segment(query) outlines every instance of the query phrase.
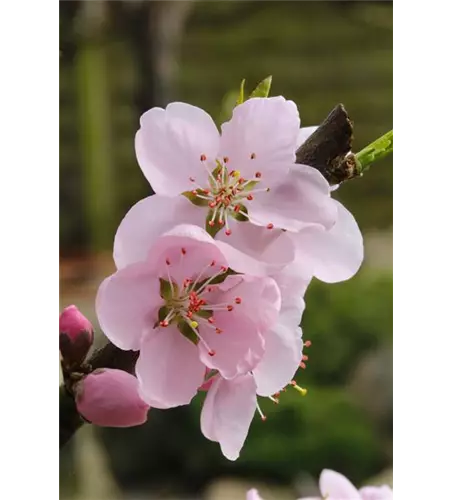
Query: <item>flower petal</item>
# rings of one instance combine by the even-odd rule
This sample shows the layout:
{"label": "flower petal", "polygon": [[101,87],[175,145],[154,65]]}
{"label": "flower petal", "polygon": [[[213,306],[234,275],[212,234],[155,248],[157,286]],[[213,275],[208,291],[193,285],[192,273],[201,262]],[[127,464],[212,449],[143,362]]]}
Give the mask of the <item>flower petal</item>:
{"label": "flower petal", "polygon": [[360,495],[358,491],[350,481],[346,477],[339,473],[325,468],[321,473],[319,483],[320,490],[323,497],[326,497],[330,500],[360,500]]}
{"label": "flower petal", "polygon": [[296,325],[289,326],[282,318],[265,336],[265,352],[262,359],[253,371],[257,386],[257,393],[261,396],[271,396],[288,385],[293,378],[301,362],[303,346],[301,329]]}
{"label": "flower petal", "polygon": [[[227,277],[225,281],[218,286],[217,298],[218,302],[232,304],[236,313],[240,314],[244,314],[251,320],[257,323],[259,329],[262,333],[275,324],[278,318],[281,307],[281,293],[275,280],[268,277],[256,277],[245,275],[233,275]],[[234,303],[237,297],[242,301],[238,304]]]}
{"label": "flower petal", "polygon": [[199,360],[197,347],[180,333],[176,327],[170,326],[164,329],[160,328],[155,330],[149,329],[143,341],[139,357],[136,364],[136,372],[141,388],[140,392],[144,400],[152,406],[167,408],[189,404],[204,381],[205,368]]}
{"label": "flower petal", "polygon": [[152,323],[155,319],[158,308],[162,305],[159,289],[159,281],[152,268],[146,263],[137,263],[118,271],[108,278],[104,280],[99,288],[96,299],[96,311],[100,326],[105,334],[113,344],[124,350],[139,350],[141,338],[145,327]]}
{"label": "flower petal", "polygon": [[311,126],[309,127],[302,127],[299,131],[299,133],[297,139],[297,149],[313,134],[318,127],[319,126]]}
{"label": "flower petal", "polygon": [[217,244],[227,259],[230,267],[236,271],[256,276],[262,276],[274,274],[293,261],[295,256],[293,243],[285,232],[278,230],[268,230],[267,228],[256,226],[248,222],[236,222],[234,226],[231,236],[225,236],[222,232],[218,234],[216,238]]}
{"label": "flower petal", "polygon": [[253,202],[249,203],[247,207],[250,218],[255,224],[266,225],[271,223],[276,227],[295,232],[313,224],[319,224],[327,229],[331,228],[337,220],[337,209],[334,200],[330,198],[330,190],[327,181],[316,169],[303,165],[298,165],[291,169],[279,184],[271,188],[269,192],[258,193]]}
{"label": "flower petal", "polygon": [[205,218],[205,212],[203,208],[193,205],[184,195],[173,198],[156,195],[152,195],[138,202],[130,209],[121,222],[115,235],[113,255],[117,268],[122,268],[132,263],[146,260],[149,250],[157,238],[177,224],[191,223],[203,227]]}
{"label": "flower petal", "polygon": [[193,177],[199,181],[208,179],[205,166],[201,160],[201,155],[205,155],[211,163],[211,168],[214,168],[219,145],[219,133],[211,117],[204,110],[184,103],[176,102],[168,105],[166,109],[158,108],[153,108],[142,115],[140,121],[140,128],[136,135],[135,146],[138,162],[145,176],[157,194],[173,196],[193,188],[189,178]]}
{"label": "flower petal", "polygon": [[239,456],[247,435],[253,417],[256,410],[256,387],[253,377],[248,374],[229,380],[225,380],[220,378],[213,383],[207,394],[201,414],[201,429],[206,438],[219,442],[224,456],[230,460],[236,460]]}
{"label": "flower petal", "polygon": [[385,485],[380,487],[369,486],[361,488],[359,492],[361,496],[361,500],[393,500],[393,492],[389,486]]}
{"label": "flower petal", "polygon": [[272,182],[280,177],[294,161],[300,121],[297,108],[294,102],[285,100],[282,96],[267,98],[251,98],[235,108],[231,120],[222,125],[222,134],[220,142],[220,156],[229,158],[230,168],[239,170],[244,178],[251,179],[259,171],[262,175],[262,180],[266,182]]}
{"label": "flower petal", "polygon": [[290,234],[297,248],[296,259],[300,274],[313,275],[324,282],[331,283],[347,280],[357,272],[363,262],[363,241],[361,232],[352,214],[339,202],[335,201],[338,212],[338,219],[335,225],[328,231],[323,230],[320,226],[308,228],[296,234]]}
{"label": "flower petal", "polygon": [[191,224],[182,224],[173,228],[157,239],[149,251],[148,260],[149,265],[161,271],[161,277],[166,278],[170,275],[174,281],[181,286],[186,278],[199,281],[222,272],[221,268],[228,267],[228,262],[214,240],[206,231],[199,227]]}
{"label": "flower petal", "polygon": [[[209,347],[200,342],[198,345],[201,361],[209,368],[218,370],[224,378],[231,379],[240,374],[246,373],[254,368],[263,356],[264,350],[264,339],[259,330],[257,323],[250,320],[247,316],[220,311],[214,315],[216,327],[209,327],[202,322],[199,326],[200,334]],[[216,333],[215,328],[221,329],[222,333]],[[214,350],[215,355],[208,354]]]}
{"label": "flower petal", "polygon": [[247,492],[246,500],[263,500],[261,496],[259,494],[257,489],[252,489]]}

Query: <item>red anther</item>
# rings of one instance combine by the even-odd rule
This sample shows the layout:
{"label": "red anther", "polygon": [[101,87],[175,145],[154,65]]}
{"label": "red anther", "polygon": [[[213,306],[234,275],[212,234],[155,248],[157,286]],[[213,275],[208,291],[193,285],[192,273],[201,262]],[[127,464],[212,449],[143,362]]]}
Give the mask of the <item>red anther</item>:
{"label": "red anther", "polygon": [[185,248],[181,248],[181,252],[184,256],[187,252]]}
{"label": "red anther", "polygon": [[167,265],[170,265],[170,261],[169,258],[166,258],[166,261],[165,261]]}
{"label": "red anther", "polygon": [[290,385],[295,386],[297,385],[296,381],[294,380],[293,379],[290,383]]}
{"label": "red anther", "polygon": [[224,272],[227,272],[228,271],[228,267],[224,266],[221,266],[221,270]]}
{"label": "red anther", "polygon": [[303,369],[306,369],[306,364],[303,362],[301,362],[299,366]]}
{"label": "red anther", "polygon": [[223,331],[223,330],[219,328],[215,328],[217,329],[215,330],[217,334],[221,334]]}
{"label": "red anther", "polygon": [[266,229],[272,229],[274,228],[274,224],[273,223],[269,223],[266,227],[268,228]]}
{"label": "red anther", "polygon": [[212,267],[216,265],[216,261],[214,260],[212,260],[210,266]]}
{"label": "red anther", "polygon": [[230,313],[233,309],[233,306],[232,305],[229,305],[228,304],[227,309]]}
{"label": "red anther", "polygon": [[210,190],[206,189],[203,189],[203,192],[206,194],[210,194]]}
{"label": "red anther", "polygon": [[234,208],[234,212],[238,213],[240,210],[240,205],[236,205]]}
{"label": "red anther", "polygon": [[192,311],[188,311],[187,313],[187,317],[190,319],[192,318],[193,314],[193,312]]}
{"label": "red anther", "polygon": [[243,184],[245,181],[246,180],[242,177],[240,178],[239,178],[238,182],[239,184]]}
{"label": "red anther", "polygon": [[206,305],[206,301],[204,299],[200,299],[202,300],[199,300],[199,305],[203,306],[201,305]]}
{"label": "red anther", "polygon": [[275,398],[279,398],[280,394],[280,392],[278,392],[274,394],[273,397]]}
{"label": "red anther", "polygon": [[217,206],[217,201],[211,201],[213,202],[209,202],[208,205],[211,208],[215,208],[216,204]]}
{"label": "red anther", "polygon": [[208,224],[211,228],[212,227],[215,225],[214,221],[209,221]]}
{"label": "red anther", "polygon": [[211,350],[208,352],[209,356],[213,357],[216,353],[214,350]]}
{"label": "red anther", "polygon": [[168,321],[164,320],[163,321],[159,321],[161,322],[159,323],[161,327],[167,327],[169,325]]}
{"label": "red anther", "polygon": [[235,303],[237,304],[241,304],[242,300],[240,297],[236,297],[235,299]]}
{"label": "red anther", "polygon": [[228,163],[229,162],[229,158],[228,157],[224,157],[223,159],[224,163]]}
{"label": "red anther", "polygon": [[192,182],[195,182],[195,178],[191,177],[188,179]]}
{"label": "red anther", "polygon": [[225,232],[226,235],[228,236],[232,234],[232,231],[229,229],[228,228]]}
{"label": "red anther", "polygon": [[261,419],[264,423],[267,419],[268,418],[264,415],[263,416],[262,414]]}
{"label": "red anther", "polygon": [[304,343],[304,347],[310,347],[312,344],[313,343],[309,340],[306,340]]}
{"label": "red anther", "polygon": [[224,221],[221,219],[218,221],[219,225],[223,226],[224,225]]}
{"label": "red anther", "polygon": [[253,200],[253,194],[252,196],[251,194],[247,196],[247,200],[251,200],[249,201]]}
{"label": "red anther", "polygon": [[250,156],[251,159],[255,159],[256,158],[256,154],[254,153],[253,152]]}
{"label": "red anther", "polygon": [[309,359],[308,355],[303,355],[302,358],[302,360],[306,361],[310,360]]}
{"label": "red anther", "polygon": [[256,172],[255,175],[256,178],[260,178],[262,177],[262,173],[260,172]]}
{"label": "red anther", "polygon": [[213,322],[215,321],[213,316],[208,318],[208,322],[211,324],[215,323]]}
{"label": "red anther", "polygon": [[207,159],[205,154],[201,154],[200,159],[200,161],[206,161],[206,159]]}

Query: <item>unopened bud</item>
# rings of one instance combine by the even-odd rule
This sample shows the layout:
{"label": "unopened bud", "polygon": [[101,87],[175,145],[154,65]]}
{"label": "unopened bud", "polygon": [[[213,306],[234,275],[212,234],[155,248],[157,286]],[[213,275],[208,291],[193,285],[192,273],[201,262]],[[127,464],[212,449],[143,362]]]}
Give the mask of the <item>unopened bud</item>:
{"label": "unopened bud", "polygon": [[91,323],[79,310],[74,304],[65,308],[61,314],[59,320],[59,347],[65,365],[69,367],[80,365],[84,360],[93,342],[94,336],[94,331]]}
{"label": "unopened bud", "polygon": [[138,391],[138,379],[125,371],[114,369],[98,369],[85,377],[75,385],[74,392],[78,412],[87,420],[96,425],[107,427],[128,427],[140,425],[146,422],[149,406],[141,398]]}

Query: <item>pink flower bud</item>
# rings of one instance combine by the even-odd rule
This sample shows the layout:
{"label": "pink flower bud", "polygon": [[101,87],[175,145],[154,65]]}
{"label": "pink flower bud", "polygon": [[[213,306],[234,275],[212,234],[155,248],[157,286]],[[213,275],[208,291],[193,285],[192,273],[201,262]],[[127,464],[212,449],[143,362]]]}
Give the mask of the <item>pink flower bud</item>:
{"label": "pink flower bud", "polygon": [[129,427],[143,424],[147,419],[149,407],[140,397],[138,391],[138,379],[125,371],[114,369],[97,369],[75,385],[75,399],[78,411],[85,419],[96,425],[107,427]]}
{"label": "pink flower bud", "polygon": [[75,305],[70,305],[64,309],[59,318],[59,329],[60,333],[59,338],[60,349],[65,365],[70,366],[81,364],[85,358],[93,342],[94,335],[94,331],[90,322],[79,310]]}

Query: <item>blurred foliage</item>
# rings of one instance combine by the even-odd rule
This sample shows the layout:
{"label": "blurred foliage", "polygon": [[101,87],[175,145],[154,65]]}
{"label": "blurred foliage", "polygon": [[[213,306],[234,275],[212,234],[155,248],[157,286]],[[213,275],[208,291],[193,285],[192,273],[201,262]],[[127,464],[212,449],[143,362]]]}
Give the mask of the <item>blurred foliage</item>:
{"label": "blurred foliage", "polygon": [[[228,92],[237,91],[244,77],[250,90],[267,75],[273,75],[272,95],[283,95],[297,103],[303,126],[317,125],[337,103],[343,102],[355,124],[355,151],[359,150],[392,128],[392,2],[318,2],[266,1],[194,2],[175,55],[177,69],[171,82],[159,93],[150,89],[159,87],[157,78],[146,65],[146,56],[157,50],[140,39],[140,18],[146,22],[145,9],[154,9],[162,2],[143,2],[130,27],[119,23],[125,16],[113,16],[109,9],[127,2],[107,2],[106,19],[90,32],[74,7],[81,2],[61,2],[60,126],[61,148],[60,219],[61,249],[65,252],[90,245],[92,240],[101,240],[104,248],[110,248],[115,228],[129,207],[151,191],[136,162],[133,143],[141,111],[154,105],[164,106],[168,100],[181,100],[204,108],[220,122],[227,117],[222,110]],[[342,187],[339,195],[355,215],[363,229],[386,228],[392,226],[392,158],[388,157],[370,170],[363,178]],[[94,152],[90,167],[85,152],[90,143],[89,133],[102,135],[103,161],[97,170]],[[102,67],[95,64],[89,69],[79,53],[102,53]],[[88,81],[93,96],[104,94],[103,100],[95,100],[90,110],[83,111]],[[108,118],[96,119],[105,107],[105,99],[109,104]],[[103,227],[101,236],[92,227],[96,225]],[[95,130],[101,123],[105,130]]]}
{"label": "blurred foliage", "polygon": [[[391,345],[392,333],[392,277],[367,271],[348,282],[335,285],[313,282],[307,294],[307,309],[302,322],[305,339],[312,339],[312,346],[304,351],[309,354],[307,369],[299,371],[296,377],[299,384],[308,388],[308,394],[304,397],[290,387],[281,394],[279,406],[261,397],[260,404],[268,419],[262,423],[256,414],[239,461],[229,462],[222,456],[218,444],[207,441],[201,434],[199,420],[203,394],[199,395],[190,406],[163,411],[152,409],[147,424],[141,427],[126,429],[98,429],[99,435],[105,444],[115,478],[124,489],[144,489],[151,488],[159,494],[198,493],[204,489],[210,480],[225,475],[293,485],[298,474],[306,471],[316,477],[323,468],[328,467],[342,471],[358,484],[391,464],[390,448],[393,428],[383,425],[391,420],[392,404],[376,420],[363,405],[359,405],[347,388],[361,359]],[[392,384],[390,378],[385,386],[372,387],[376,399],[381,391],[392,400]],[[70,452],[63,449],[63,458]],[[62,481],[67,480],[63,472]]]}

